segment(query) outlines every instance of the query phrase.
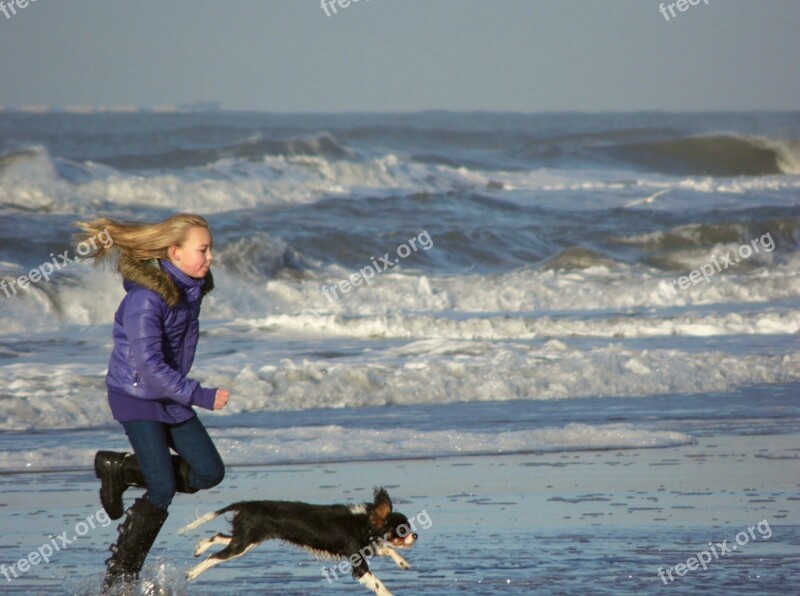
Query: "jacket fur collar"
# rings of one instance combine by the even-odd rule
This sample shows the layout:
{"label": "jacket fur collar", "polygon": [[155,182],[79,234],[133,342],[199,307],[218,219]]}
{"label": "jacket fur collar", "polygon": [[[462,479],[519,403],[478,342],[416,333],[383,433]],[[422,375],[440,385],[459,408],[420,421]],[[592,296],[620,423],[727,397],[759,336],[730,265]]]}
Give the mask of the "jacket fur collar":
{"label": "jacket fur collar", "polygon": [[[122,254],[118,264],[118,270],[124,279],[161,295],[170,308],[174,307],[183,299],[183,291],[166,272],[159,267],[156,260],[146,261],[141,261]],[[201,292],[203,297],[214,289],[213,274],[209,271],[205,278]]]}

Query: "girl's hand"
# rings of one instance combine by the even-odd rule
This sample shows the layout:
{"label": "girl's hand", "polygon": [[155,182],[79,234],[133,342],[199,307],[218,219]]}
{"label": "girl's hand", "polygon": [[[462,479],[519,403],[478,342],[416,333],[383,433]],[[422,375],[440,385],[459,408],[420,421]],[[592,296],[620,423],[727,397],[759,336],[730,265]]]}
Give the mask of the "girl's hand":
{"label": "girl's hand", "polygon": [[223,408],[227,405],[229,397],[229,391],[222,389],[217,389],[215,399],[214,406],[213,410],[219,410]]}

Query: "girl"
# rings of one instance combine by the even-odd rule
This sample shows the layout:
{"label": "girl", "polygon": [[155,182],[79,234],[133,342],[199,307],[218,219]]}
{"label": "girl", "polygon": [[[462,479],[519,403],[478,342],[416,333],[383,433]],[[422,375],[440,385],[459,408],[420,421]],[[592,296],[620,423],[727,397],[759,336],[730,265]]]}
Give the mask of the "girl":
{"label": "girl", "polygon": [[148,489],[128,510],[107,565],[104,589],[110,589],[117,583],[135,580],[167,516],[167,510],[176,491],[190,493],[220,484],[224,475],[224,466],[218,451],[191,406],[219,410],[227,405],[229,393],[225,389],[205,388],[187,376],[192,365],[199,334],[198,319],[202,297],[214,288],[210,267],[213,258],[211,234],[206,220],[196,215],[178,214],[156,224],[119,222],[102,218],[76,224],[85,232],[79,236],[85,240],[103,231],[114,241],[100,247],[91,255],[97,262],[110,257],[113,251],[119,255],[118,267],[126,293],[116,313],[113,330],[114,343],[106,378],[108,400],[113,417],[123,426],[135,454],[100,451],[95,456],[95,472],[101,482],[100,501],[111,519],[121,518],[124,511],[122,496],[127,487],[142,487]]}

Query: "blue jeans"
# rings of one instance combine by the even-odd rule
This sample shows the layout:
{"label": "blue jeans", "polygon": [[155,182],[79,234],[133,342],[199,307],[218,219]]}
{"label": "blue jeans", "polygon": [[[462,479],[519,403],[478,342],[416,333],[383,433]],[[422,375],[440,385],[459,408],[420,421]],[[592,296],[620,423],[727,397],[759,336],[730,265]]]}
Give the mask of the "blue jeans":
{"label": "blue jeans", "polygon": [[223,461],[201,421],[196,416],[184,422],[175,425],[149,420],[121,422],[135,453],[140,467],[147,483],[147,490],[143,498],[162,510],[167,510],[176,492],[175,474],[170,449],[174,449],[190,466],[189,483],[192,488],[199,489],[211,488],[222,481],[225,471]]}

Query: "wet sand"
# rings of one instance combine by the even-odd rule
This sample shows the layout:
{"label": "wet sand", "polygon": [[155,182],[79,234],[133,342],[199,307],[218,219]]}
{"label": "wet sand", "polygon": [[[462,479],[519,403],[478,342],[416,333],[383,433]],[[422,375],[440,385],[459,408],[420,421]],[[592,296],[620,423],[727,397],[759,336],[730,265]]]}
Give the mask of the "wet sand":
{"label": "wet sand", "polygon": [[[177,495],[143,574],[170,594],[323,593],[341,591],[368,593],[348,577],[329,583],[321,571],[336,562],[315,560],[302,550],[277,543],[265,544],[240,559],[213,568],[189,585],[182,580],[182,573],[197,561],[191,555],[195,542],[225,528],[225,520],[216,520],[184,537],[176,531],[198,515],[238,500],[281,499],[323,503],[368,501],[374,486],[386,486],[398,510],[418,521],[419,543],[404,555],[413,569],[401,571],[388,559],[373,560],[371,567],[393,593],[441,594],[596,593],[657,593],[668,583],[672,592],[793,593],[800,570],[800,436],[788,435],[703,437],[694,445],[673,448],[536,454],[231,468],[220,487],[193,495]],[[105,524],[96,499],[98,483],[89,471],[3,475],[0,496],[4,532],[0,541],[0,562],[6,565],[0,578],[4,593],[89,593],[99,582],[118,521]],[[63,547],[23,572],[19,561],[49,544]],[[681,567],[705,549],[711,557],[705,569]],[[142,491],[129,491],[126,504]]]}

